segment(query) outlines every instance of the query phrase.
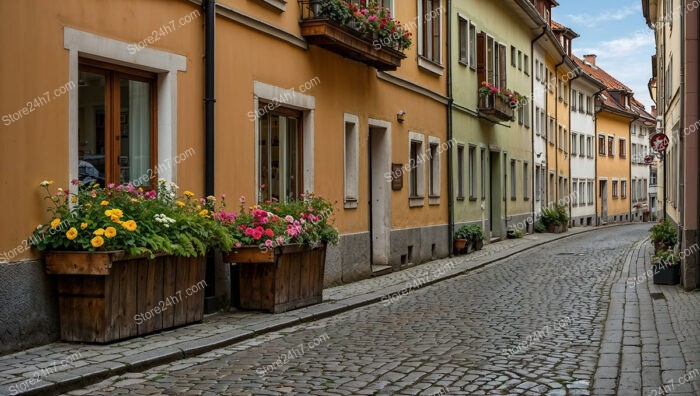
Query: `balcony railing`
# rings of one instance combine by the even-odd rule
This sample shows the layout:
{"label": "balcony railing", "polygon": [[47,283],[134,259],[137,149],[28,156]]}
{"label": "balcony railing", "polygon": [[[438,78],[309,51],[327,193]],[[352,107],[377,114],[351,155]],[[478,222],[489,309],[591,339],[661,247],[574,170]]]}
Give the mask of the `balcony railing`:
{"label": "balcony railing", "polygon": [[314,44],[348,58],[374,67],[381,71],[395,70],[400,66],[401,62],[406,56],[398,49],[398,44],[393,40],[382,40],[377,33],[370,35],[360,30],[360,26],[355,19],[349,18],[345,21],[339,20],[339,16],[324,10],[323,3],[330,0],[300,0],[299,3],[302,15],[300,20],[301,34],[310,44]]}
{"label": "balcony railing", "polygon": [[495,123],[512,120],[514,116],[514,107],[512,107],[509,101],[497,94],[490,94],[488,95],[479,97],[478,108],[479,116]]}

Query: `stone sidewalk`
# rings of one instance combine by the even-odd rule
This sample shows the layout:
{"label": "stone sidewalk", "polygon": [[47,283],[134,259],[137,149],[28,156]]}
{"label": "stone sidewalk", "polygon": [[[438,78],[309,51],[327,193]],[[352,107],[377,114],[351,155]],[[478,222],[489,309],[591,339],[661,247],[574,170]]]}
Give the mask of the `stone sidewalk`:
{"label": "stone sidewalk", "polygon": [[655,285],[647,272],[651,267],[650,259],[654,249],[646,238],[635,245],[628,255],[623,267],[617,271],[611,293],[610,303],[593,386],[593,395],[638,395],[655,396],[669,394],[690,396],[700,393],[700,293],[684,293],[679,286],[669,286]]}
{"label": "stone sidewalk", "polygon": [[92,345],[58,342],[0,357],[0,395],[13,394],[58,394],[69,390],[86,386],[112,376],[141,370],[168,362],[190,357],[277,330],[326,317],[361,306],[383,301],[411,289],[423,287],[487,265],[546,243],[597,229],[593,227],[573,228],[564,234],[532,234],[520,239],[507,240],[485,246],[483,250],[469,255],[436,260],[386,275],[324,290],[324,303],[276,315],[256,312],[222,312],[207,316],[201,323],[106,345]]}

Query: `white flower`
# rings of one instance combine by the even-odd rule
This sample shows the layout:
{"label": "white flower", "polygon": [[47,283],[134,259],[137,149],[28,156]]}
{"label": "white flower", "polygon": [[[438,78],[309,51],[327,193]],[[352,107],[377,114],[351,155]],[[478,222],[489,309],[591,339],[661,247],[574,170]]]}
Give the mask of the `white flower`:
{"label": "white flower", "polygon": [[47,180],[45,180],[40,183],[41,188],[42,187],[48,187],[49,185],[49,181]]}
{"label": "white flower", "polygon": [[168,217],[164,214],[159,214],[153,215],[156,222],[163,224],[165,228],[169,228],[170,224],[174,223],[177,221],[173,219]]}

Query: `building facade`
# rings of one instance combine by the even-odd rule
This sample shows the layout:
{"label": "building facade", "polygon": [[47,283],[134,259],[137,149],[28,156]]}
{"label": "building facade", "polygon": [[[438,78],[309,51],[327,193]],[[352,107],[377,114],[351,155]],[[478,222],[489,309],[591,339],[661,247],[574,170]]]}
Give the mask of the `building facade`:
{"label": "building facade", "polygon": [[[642,9],[648,25],[656,43],[656,52],[652,58],[652,88],[657,107],[657,132],[662,132],[669,138],[670,144],[662,156],[657,168],[658,191],[661,213],[678,227],[681,251],[695,251],[700,242],[698,209],[698,176],[700,169],[698,150],[700,140],[698,136],[700,113],[698,106],[698,96],[700,81],[698,66],[700,13],[697,12],[697,2],[685,0],[642,0]],[[700,261],[696,254],[684,254],[681,269],[681,283],[686,290],[695,289],[700,283]]]}

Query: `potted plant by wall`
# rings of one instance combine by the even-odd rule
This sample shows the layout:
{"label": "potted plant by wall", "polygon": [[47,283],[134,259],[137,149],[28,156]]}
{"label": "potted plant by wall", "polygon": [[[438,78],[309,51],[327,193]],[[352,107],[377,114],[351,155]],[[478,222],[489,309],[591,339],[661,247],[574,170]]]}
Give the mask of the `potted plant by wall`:
{"label": "potted plant by wall", "polygon": [[654,284],[675,285],[680,283],[680,258],[675,252],[667,250],[661,250],[654,255],[651,260],[653,272],[653,278]]}
{"label": "potted plant by wall", "polygon": [[569,219],[567,211],[565,206],[560,204],[555,205],[555,210],[557,215],[557,219],[558,223],[561,227],[562,232],[564,232],[568,230],[569,223]]}
{"label": "potted plant by wall", "polygon": [[561,227],[559,223],[559,216],[555,209],[549,208],[544,208],[540,213],[540,220],[541,222],[549,233],[557,233],[561,232]]}
{"label": "potted plant by wall", "polygon": [[469,239],[470,235],[468,225],[463,225],[455,232],[454,239],[454,250],[456,254],[469,253],[471,248],[471,243]]}
{"label": "potted plant by wall", "polygon": [[665,219],[650,228],[651,237],[656,253],[660,251],[671,249],[675,246],[678,240],[677,232],[675,226],[669,221]]}
{"label": "potted plant by wall", "polygon": [[245,209],[245,198],[241,196],[241,208],[238,214],[227,212],[224,207],[213,214],[214,218],[227,228],[234,239],[234,248],[225,254],[224,262],[235,263],[238,271],[238,288],[240,309],[264,310],[276,313],[319,303],[322,299],[326,249],[328,244],[337,244],[339,234],[330,221],[333,214],[333,206],[329,201],[312,194],[306,194],[299,199],[286,202],[268,201]]}
{"label": "potted plant by wall", "polygon": [[482,228],[479,224],[472,224],[468,226],[468,238],[472,245],[472,248],[477,251],[483,249],[483,241],[485,237],[485,234]]}
{"label": "potted plant by wall", "polygon": [[176,185],[160,179],[158,189],[148,191],[128,185],[114,186],[84,185],[74,179],[78,192],[74,194],[60,188],[52,194],[49,180],[42,182],[52,219],[48,224],[39,225],[31,237],[32,243],[38,250],[45,252],[46,272],[56,278],[59,300],[61,339],[67,341],[103,343],[140,335],[199,321],[203,319],[205,275],[204,256],[212,249],[230,250],[234,240],[223,225],[213,220],[207,207],[215,198],[196,200],[190,191],[178,196]]}

